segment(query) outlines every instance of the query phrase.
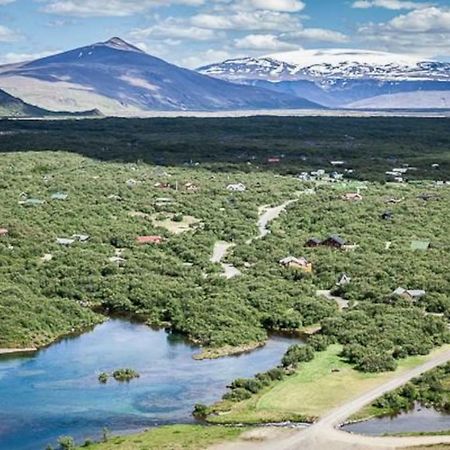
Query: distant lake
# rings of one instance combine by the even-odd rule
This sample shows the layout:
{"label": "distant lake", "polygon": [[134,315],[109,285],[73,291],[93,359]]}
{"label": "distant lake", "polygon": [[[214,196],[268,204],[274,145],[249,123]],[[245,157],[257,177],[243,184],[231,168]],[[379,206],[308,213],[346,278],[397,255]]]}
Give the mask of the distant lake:
{"label": "distant lake", "polygon": [[450,430],[450,415],[439,412],[432,408],[427,408],[417,405],[412,411],[401,413],[393,417],[385,416],[387,417],[376,418],[342,427],[344,431],[368,435],[378,435],[404,433],[417,432],[437,432]]}
{"label": "distant lake", "polygon": [[[63,340],[31,356],[0,358],[0,450],[43,450],[49,444],[54,444],[59,435],[71,435],[81,442],[87,438],[99,438],[103,427],[107,427],[112,433],[127,433],[158,425],[172,423],[185,423],[193,421],[191,413],[195,403],[212,403],[219,399],[226,390],[225,386],[237,377],[248,377],[276,366],[286,349],[296,341],[283,337],[272,337],[265,347],[243,355],[215,360],[196,361],[191,358],[199,350],[182,339],[162,331],[155,331],[144,325],[115,319],[98,326],[92,331],[77,337]],[[105,386],[99,383],[97,377],[101,371],[109,372],[121,367],[129,367],[138,371],[141,377],[127,384],[110,380]]]}

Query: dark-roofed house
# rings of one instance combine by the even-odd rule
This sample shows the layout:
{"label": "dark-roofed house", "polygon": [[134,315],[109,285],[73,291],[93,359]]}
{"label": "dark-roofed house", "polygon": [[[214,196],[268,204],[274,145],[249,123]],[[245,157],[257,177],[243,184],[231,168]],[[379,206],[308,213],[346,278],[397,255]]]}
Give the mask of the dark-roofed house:
{"label": "dark-roofed house", "polygon": [[382,219],[388,221],[393,219],[393,215],[392,212],[388,211],[387,211],[385,212],[381,215],[381,217]]}
{"label": "dark-roofed house", "polygon": [[322,240],[318,238],[312,237],[314,238],[310,238],[306,243],[305,246],[311,248],[318,247],[322,244]]}
{"label": "dark-roofed house", "polygon": [[331,235],[331,236],[324,240],[321,245],[333,248],[340,248],[338,249],[344,248],[342,247],[346,245],[346,240],[337,235]]}

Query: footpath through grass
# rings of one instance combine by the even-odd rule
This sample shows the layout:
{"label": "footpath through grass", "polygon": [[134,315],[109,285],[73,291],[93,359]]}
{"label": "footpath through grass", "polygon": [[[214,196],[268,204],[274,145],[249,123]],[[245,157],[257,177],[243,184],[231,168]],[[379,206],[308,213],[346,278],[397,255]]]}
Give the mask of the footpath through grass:
{"label": "footpath through grass", "polygon": [[216,426],[188,425],[175,425],[156,428],[143,433],[127,436],[122,436],[109,439],[106,443],[93,444],[83,448],[88,448],[92,450],[195,450],[201,450],[218,443],[236,439],[248,429],[243,428]]}
{"label": "footpath through grass", "polygon": [[249,423],[276,422],[289,420],[296,421],[313,421],[330,410],[370,390],[404,372],[426,361],[442,350],[438,349],[426,356],[415,356],[400,361],[398,369],[394,372],[380,373],[375,374],[358,372],[339,357],[342,347],[338,345],[331,345],[326,351],[317,353],[313,361],[302,364],[295,374],[281,381],[274,384],[248,400],[239,403],[221,402],[217,406],[218,415],[208,417],[209,421],[215,423]]}

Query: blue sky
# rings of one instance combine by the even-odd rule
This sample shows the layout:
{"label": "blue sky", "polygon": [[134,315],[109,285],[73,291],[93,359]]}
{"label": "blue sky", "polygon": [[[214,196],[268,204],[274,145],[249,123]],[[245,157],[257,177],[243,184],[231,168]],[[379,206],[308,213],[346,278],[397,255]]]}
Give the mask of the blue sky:
{"label": "blue sky", "polygon": [[396,52],[450,60],[450,0],[189,0],[0,0],[0,62],[14,62],[106,40],[113,36],[119,36],[154,55],[187,67],[194,67],[232,57],[267,54],[301,48],[361,48]]}

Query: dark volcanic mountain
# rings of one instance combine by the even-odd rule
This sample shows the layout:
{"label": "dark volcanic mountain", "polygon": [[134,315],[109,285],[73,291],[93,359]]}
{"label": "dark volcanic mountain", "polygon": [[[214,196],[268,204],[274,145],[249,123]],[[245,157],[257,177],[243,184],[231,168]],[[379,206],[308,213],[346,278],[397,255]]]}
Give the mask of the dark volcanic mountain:
{"label": "dark volcanic mountain", "polygon": [[200,74],[194,71],[178,67],[148,54],[118,38],[26,63],[0,68],[0,88],[33,104],[52,110],[77,111],[96,108],[107,114],[136,114],[147,111],[207,111],[230,110],[309,108],[319,108],[319,105],[301,98],[256,87],[237,84]]}

